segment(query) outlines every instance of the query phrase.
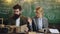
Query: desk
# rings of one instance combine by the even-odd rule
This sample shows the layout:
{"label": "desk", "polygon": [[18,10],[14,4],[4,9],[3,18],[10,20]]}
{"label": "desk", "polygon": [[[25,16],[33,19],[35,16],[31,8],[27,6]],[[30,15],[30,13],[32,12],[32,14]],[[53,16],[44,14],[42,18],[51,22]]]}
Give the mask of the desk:
{"label": "desk", "polygon": [[[58,33],[37,33],[37,32],[28,32],[27,34],[58,34]],[[0,34],[26,34],[26,33],[0,33]],[[60,34],[60,33],[59,33]]]}
{"label": "desk", "polygon": [[60,34],[60,33],[44,33],[32,32],[27,33],[30,34]]}

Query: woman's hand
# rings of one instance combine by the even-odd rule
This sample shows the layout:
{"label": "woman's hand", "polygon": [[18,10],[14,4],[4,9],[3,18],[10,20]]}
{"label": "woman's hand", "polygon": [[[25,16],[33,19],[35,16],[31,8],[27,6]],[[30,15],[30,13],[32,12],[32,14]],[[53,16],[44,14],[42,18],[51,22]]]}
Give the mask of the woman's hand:
{"label": "woman's hand", "polygon": [[32,20],[29,16],[28,19],[29,24],[33,23],[32,22]]}

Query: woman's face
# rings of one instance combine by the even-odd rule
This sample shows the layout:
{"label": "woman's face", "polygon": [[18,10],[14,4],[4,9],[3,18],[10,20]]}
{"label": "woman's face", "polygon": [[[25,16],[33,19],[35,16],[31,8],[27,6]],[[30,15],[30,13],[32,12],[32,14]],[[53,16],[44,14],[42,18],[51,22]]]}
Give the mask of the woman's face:
{"label": "woman's face", "polygon": [[36,11],[36,16],[42,15],[43,13],[42,8],[41,8],[37,10]]}

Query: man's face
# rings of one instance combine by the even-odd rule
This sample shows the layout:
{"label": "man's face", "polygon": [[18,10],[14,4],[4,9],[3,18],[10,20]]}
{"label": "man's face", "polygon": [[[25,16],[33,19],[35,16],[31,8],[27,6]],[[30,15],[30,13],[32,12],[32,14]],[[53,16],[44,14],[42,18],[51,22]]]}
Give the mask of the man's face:
{"label": "man's face", "polygon": [[21,11],[18,9],[14,9],[14,14],[19,15],[21,14]]}

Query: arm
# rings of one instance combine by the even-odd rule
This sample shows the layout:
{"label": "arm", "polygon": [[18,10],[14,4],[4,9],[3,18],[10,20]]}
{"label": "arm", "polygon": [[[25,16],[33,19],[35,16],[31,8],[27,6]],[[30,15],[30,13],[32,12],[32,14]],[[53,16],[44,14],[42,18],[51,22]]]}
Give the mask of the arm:
{"label": "arm", "polygon": [[48,19],[46,18],[43,20],[45,21],[44,24],[44,28],[45,32],[48,32]]}
{"label": "arm", "polygon": [[28,26],[29,31],[32,31],[33,27],[32,29],[32,20],[29,16],[28,18],[28,21],[27,26],[28,24],[27,28]]}

